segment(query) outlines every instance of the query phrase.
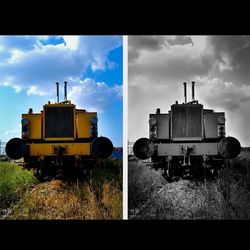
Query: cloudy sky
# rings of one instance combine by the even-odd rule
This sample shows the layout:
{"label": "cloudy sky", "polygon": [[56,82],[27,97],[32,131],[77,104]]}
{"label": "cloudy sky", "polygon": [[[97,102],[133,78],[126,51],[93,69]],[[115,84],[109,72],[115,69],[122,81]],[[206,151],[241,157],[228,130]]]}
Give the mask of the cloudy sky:
{"label": "cloudy sky", "polygon": [[43,105],[49,101],[56,102],[56,87],[55,82],[59,82],[61,87],[60,95],[62,102],[64,97],[63,91],[64,81],[68,81],[68,99],[72,101],[78,108],[82,108],[88,111],[97,111],[99,120],[99,134],[110,138],[115,146],[122,146],[122,71],[123,67],[122,62],[122,36],[0,36],[0,140],[7,142],[11,137],[20,137],[20,126],[21,114],[28,112],[28,108],[33,108],[33,112],[41,112]]}
{"label": "cloudy sky", "polygon": [[171,103],[172,105],[177,99],[180,103],[184,101],[183,92],[183,81],[188,82],[188,101],[191,101],[191,81],[196,81],[195,92],[195,98],[206,108],[211,108],[218,112],[225,112],[226,120],[226,134],[238,138],[242,146],[250,146],[250,132],[249,128],[250,122],[250,36],[128,36],[128,118],[129,122],[128,127],[129,140],[134,141],[141,137],[148,137],[148,119],[149,113],[155,113],[156,108],[161,108],[161,112],[169,112]]}

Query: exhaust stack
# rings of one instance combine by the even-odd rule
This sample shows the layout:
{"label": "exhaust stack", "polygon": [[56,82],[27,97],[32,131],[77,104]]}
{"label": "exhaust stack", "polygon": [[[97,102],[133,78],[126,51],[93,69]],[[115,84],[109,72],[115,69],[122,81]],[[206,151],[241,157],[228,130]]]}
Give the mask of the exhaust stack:
{"label": "exhaust stack", "polygon": [[185,105],[187,102],[187,91],[186,82],[183,82],[184,87],[184,91]]}
{"label": "exhaust stack", "polygon": [[66,102],[67,100],[67,83],[65,80],[64,85],[64,98]]}
{"label": "exhaust stack", "polygon": [[192,81],[192,101],[196,100],[195,99],[195,92],[194,87],[195,83],[196,82]]}
{"label": "exhaust stack", "polygon": [[59,84],[60,83],[56,82],[57,88],[57,102],[59,105]]}

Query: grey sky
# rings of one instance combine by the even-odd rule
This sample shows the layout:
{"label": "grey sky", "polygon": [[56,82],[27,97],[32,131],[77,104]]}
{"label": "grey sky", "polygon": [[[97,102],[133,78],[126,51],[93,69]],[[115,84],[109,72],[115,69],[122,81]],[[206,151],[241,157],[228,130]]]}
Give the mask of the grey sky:
{"label": "grey sky", "polygon": [[158,107],[163,112],[168,112],[170,105],[176,101],[183,102],[183,81],[188,82],[188,100],[191,100],[191,81],[196,81],[196,99],[203,104],[205,108],[211,108],[217,111],[224,111],[226,115],[226,133],[239,139],[243,146],[250,146],[250,130],[248,129],[250,121],[250,36],[129,36],[128,41],[128,113],[128,127],[129,131],[128,136],[130,141],[134,141],[141,137],[148,137],[148,119],[149,113],[154,113]]}

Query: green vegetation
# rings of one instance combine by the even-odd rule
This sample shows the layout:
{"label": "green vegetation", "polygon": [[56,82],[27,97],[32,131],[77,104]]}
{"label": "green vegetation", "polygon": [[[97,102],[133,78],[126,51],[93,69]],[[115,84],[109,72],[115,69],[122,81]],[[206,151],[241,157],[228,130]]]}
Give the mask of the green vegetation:
{"label": "green vegetation", "polygon": [[108,158],[104,160],[99,160],[94,168],[93,173],[92,183],[94,186],[97,185],[103,184],[103,183],[112,181],[116,183],[121,191],[122,189],[122,159]]}
{"label": "green vegetation", "polygon": [[92,176],[89,180],[83,182],[77,181],[72,182],[59,180],[51,180],[53,181],[38,184],[31,192],[27,192],[17,206],[13,210],[8,219],[122,219],[122,159],[114,159],[111,158],[99,161],[95,167]]}
{"label": "green vegetation", "polygon": [[19,200],[24,193],[30,186],[36,182],[36,179],[31,171],[23,170],[22,167],[21,167],[14,163],[6,162],[0,162],[0,213],[2,214],[3,210],[8,208],[12,206],[13,204]]}

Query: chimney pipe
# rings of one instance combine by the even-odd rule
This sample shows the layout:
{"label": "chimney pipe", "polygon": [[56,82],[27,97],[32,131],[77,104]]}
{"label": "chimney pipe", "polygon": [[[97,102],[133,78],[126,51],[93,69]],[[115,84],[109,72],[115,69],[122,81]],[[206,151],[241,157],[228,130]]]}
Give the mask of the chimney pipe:
{"label": "chimney pipe", "polygon": [[184,91],[185,103],[187,103],[187,91],[185,90],[187,90],[186,86],[186,82],[183,82],[184,87]]}
{"label": "chimney pipe", "polygon": [[57,88],[57,103],[59,103],[59,84],[60,83],[56,82]]}
{"label": "chimney pipe", "polygon": [[196,82],[192,81],[192,101],[196,100],[195,99],[195,92],[194,87],[195,83]]}
{"label": "chimney pipe", "polygon": [[64,85],[64,93],[65,97],[64,98],[66,102],[67,100],[67,82],[65,80]]}

